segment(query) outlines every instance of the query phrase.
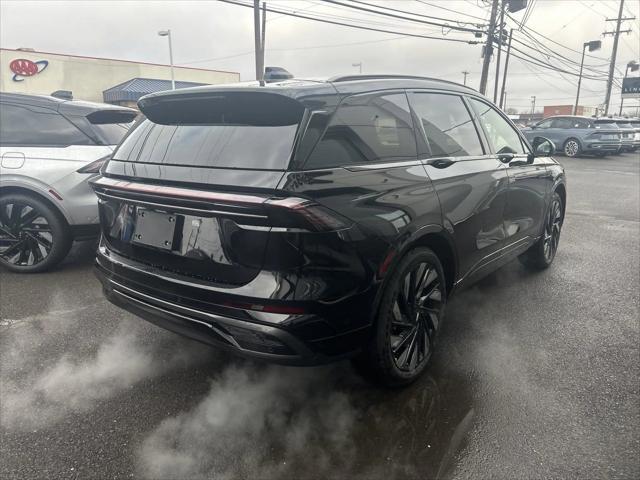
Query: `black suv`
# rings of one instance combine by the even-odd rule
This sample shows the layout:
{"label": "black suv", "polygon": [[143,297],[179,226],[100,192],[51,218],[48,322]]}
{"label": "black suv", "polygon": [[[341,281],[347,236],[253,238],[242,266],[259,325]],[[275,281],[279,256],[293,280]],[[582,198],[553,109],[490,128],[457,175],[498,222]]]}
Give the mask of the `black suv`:
{"label": "black suv", "polygon": [[99,199],[103,234],[97,258],[97,271],[110,301],[162,327],[206,343],[275,362],[306,366],[354,356],[357,364],[388,386],[411,382],[423,371],[431,355],[448,296],[516,257],[535,269],[550,266],[557,248],[566,204],[564,169],[550,157],[554,144],[540,136],[530,145],[502,112],[470,88],[434,79],[394,76],[335,77],[325,82],[292,80],[266,86],[202,87],[147,95],[138,104],[146,119],[130,132],[93,184]]}

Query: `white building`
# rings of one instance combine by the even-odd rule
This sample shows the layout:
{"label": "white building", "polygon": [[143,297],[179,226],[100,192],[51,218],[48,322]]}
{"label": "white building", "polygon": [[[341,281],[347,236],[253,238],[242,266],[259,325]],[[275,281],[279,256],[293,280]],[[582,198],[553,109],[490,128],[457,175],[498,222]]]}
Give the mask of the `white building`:
{"label": "white building", "polygon": [[[147,93],[171,88],[171,66],[141,62],[42,52],[24,49],[0,49],[0,91],[8,92],[51,95],[55,91],[70,91],[74,99],[122,104],[132,107],[139,97]],[[206,84],[217,84],[239,82],[240,73],[187,67],[174,67],[176,88]]]}

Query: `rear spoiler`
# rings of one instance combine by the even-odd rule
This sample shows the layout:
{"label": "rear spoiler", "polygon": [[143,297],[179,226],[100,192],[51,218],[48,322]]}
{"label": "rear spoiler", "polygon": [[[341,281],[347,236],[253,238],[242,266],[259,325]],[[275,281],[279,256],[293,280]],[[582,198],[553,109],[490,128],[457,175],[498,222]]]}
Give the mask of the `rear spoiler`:
{"label": "rear spoiler", "polygon": [[164,92],[145,96],[138,101],[138,106],[143,114],[152,122],[165,125],[238,125],[261,126],[280,126],[297,124],[301,121],[305,108],[303,104],[287,95],[263,89],[253,89],[244,88],[236,90],[228,89],[197,91]]}

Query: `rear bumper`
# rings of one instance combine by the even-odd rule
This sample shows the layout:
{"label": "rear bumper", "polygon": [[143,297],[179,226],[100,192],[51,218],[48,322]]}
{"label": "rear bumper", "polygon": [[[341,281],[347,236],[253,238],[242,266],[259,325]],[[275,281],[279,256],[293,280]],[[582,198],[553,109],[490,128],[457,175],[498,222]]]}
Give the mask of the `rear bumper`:
{"label": "rear bumper", "polygon": [[149,282],[143,282],[139,276],[129,275],[120,259],[114,263],[113,254],[105,255],[102,246],[96,261],[95,274],[101,282],[107,299],[118,306],[156,325],[183,336],[244,356],[281,364],[304,366],[325,364],[355,355],[360,351],[369,331],[367,326],[327,336],[326,320],[316,315],[290,315],[272,314],[281,324],[269,324],[256,318],[268,319],[270,314],[226,307],[175,295],[168,292],[160,285],[155,288],[148,286],[158,282],[149,278]]}

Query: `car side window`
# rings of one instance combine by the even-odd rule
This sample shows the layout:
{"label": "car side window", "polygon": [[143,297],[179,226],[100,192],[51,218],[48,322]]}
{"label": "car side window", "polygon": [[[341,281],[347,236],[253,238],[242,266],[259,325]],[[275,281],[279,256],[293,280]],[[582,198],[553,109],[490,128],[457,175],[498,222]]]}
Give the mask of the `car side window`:
{"label": "car side window", "polygon": [[586,129],[590,128],[590,125],[588,121],[580,119],[576,119],[573,123],[573,128]]}
{"label": "car side window", "polygon": [[343,100],[333,115],[325,133],[312,152],[306,162],[304,168],[311,169],[329,168],[355,164],[389,161],[404,161],[418,158],[412,120],[407,99],[405,93],[393,93],[391,94],[376,94],[356,95]]}
{"label": "car side window", "polygon": [[536,128],[539,129],[546,129],[551,128],[552,122],[554,120],[550,119],[548,119],[536,124]]}
{"label": "car side window", "polygon": [[553,120],[552,124],[553,128],[565,129],[569,129],[574,128],[574,124],[572,119],[566,118],[557,118]]}
{"label": "car side window", "polygon": [[70,122],[60,115],[52,111],[45,113],[43,108],[37,111],[11,104],[1,104],[0,109],[0,144],[9,145],[32,146],[58,146],[81,145],[94,145],[93,141]]}
{"label": "car side window", "polygon": [[471,116],[460,96],[445,94],[415,92],[411,98],[412,106],[416,114],[421,121],[432,156],[438,157],[445,156],[475,156],[484,154],[481,142]]}
{"label": "car side window", "polygon": [[521,138],[517,131],[491,106],[473,98],[469,98],[469,100],[475,110],[480,122],[486,133],[495,153],[508,153],[521,154],[525,153]]}

